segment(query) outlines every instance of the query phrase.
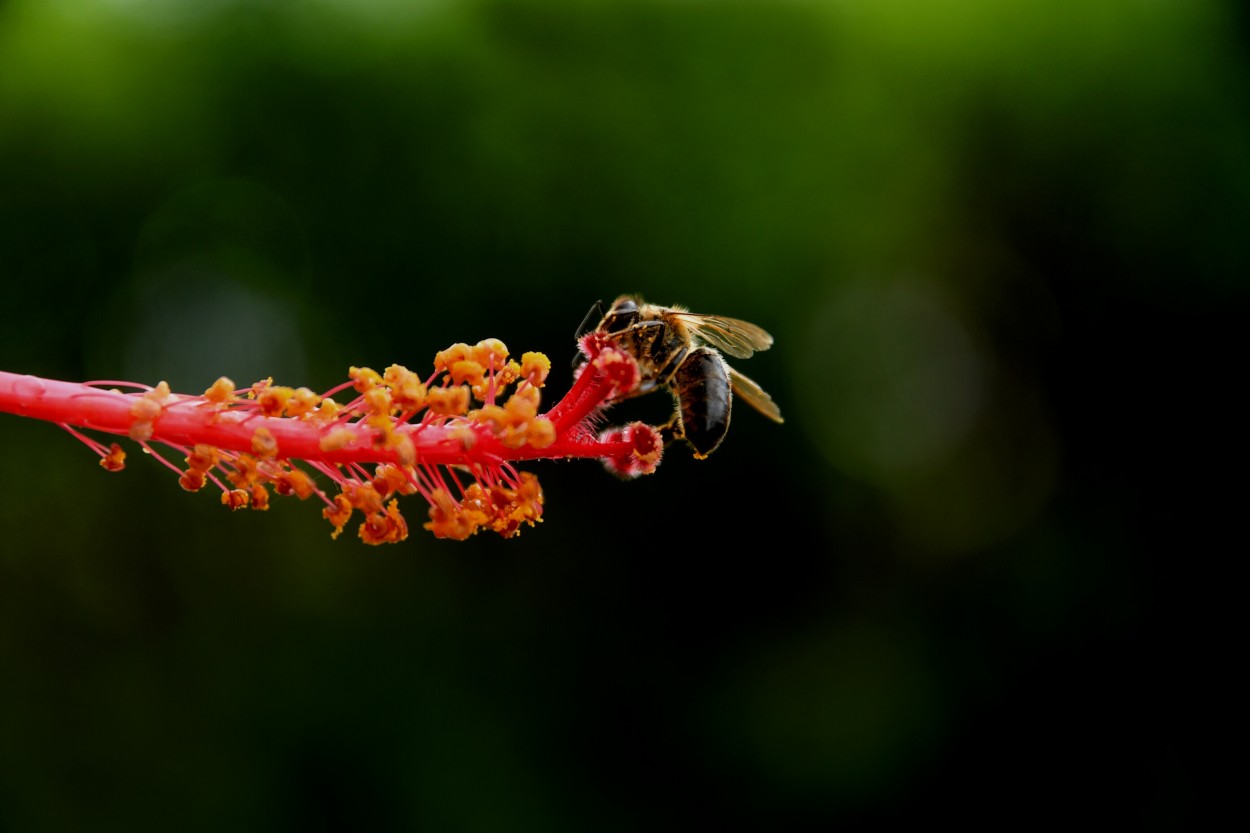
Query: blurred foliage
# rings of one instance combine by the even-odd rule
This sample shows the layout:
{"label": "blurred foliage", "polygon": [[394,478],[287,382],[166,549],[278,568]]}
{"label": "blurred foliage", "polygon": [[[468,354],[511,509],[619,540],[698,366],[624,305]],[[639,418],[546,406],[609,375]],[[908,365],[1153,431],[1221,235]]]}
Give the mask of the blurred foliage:
{"label": "blurred foliage", "polygon": [[[1192,767],[1193,705],[1168,684],[1205,678],[1184,626],[1204,610],[1204,587],[1175,558],[1201,571],[1211,539],[1191,518],[1229,503],[1188,461],[1222,455],[1207,379],[1232,348],[1250,260],[1250,104],[1244,19],[1233,4],[1137,0],[757,1],[349,0],[10,0],[0,3],[0,368],[68,379],[133,379],[197,393],[219,375],[328,389],[353,365],[427,367],[437,349],[490,336],[553,357],[550,397],[566,387],[575,327],[592,302],[626,292],[755,321],[776,335],[776,347],[737,366],[774,394],[788,420],[778,427],[739,406],[726,445],[704,463],[673,447],[656,476],[624,484],[588,463],[535,464],[548,498],[546,522],[511,541],[438,542],[419,530],[421,504],[408,502],[413,538],[378,550],[331,536],[316,507],[277,501],[270,513],[230,514],[137,453],[123,475],[105,475],[86,450],[51,426],[4,416],[0,448],[0,830],[277,829],[601,830],[818,829],[926,819],[1113,818],[1141,828],[1193,818],[1204,782]],[[663,419],[668,401],[628,403],[637,414]]]}

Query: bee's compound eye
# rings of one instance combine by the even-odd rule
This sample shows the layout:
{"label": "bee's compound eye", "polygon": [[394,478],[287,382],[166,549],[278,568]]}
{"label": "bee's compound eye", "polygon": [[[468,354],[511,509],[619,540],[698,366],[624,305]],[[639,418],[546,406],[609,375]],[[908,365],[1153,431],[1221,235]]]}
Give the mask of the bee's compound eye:
{"label": "bee's compound eye", "polygon": [[625,329],[637,322],[639,313],[637,304],[633,299],[625,298],[617,301],[602,322],[600,329],[606,332],[617,332]]}

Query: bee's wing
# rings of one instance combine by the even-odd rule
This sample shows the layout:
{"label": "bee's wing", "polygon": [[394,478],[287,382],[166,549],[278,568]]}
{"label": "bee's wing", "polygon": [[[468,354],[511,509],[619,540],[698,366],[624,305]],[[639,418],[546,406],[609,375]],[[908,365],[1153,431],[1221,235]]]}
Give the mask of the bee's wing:
{"label": "bee's wing", "polygon": [[784,422],[779,407],[765,391],[756,383],[730,366],[728,366],[730,380],[734,394],[749,404],[765,416],[778,423]]}
{"label": "bee's wing", "polygon": [[761,327],[743,320],[713,315],[706,315],[680,311],[672,314],[679,320],[701,341],[735,358],[748,358],[756,351],[767,350],[773,343],[773,337]]}

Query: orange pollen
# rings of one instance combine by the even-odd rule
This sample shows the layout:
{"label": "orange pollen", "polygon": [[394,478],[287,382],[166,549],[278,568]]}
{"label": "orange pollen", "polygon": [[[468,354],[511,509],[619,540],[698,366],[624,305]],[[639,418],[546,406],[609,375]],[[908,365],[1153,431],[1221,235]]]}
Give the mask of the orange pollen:
{"label": "orange pollen", "polygon": [[506,345],[499,339],[490,338],[479,341],[473,349],[473,360],[482,366],[492,368],[496,370],[503,368],[509,355]]}
{"label": "orange pollen", "polygon": [[388,388],[381,386],[377,386],[366,391],[363,396],[366,407],[371,414],[375,415],[386,416],[390,414],[392,407],[392,397]]}
{"label": "orange pollen", "polygon": [[322,512],[323,517],[330,521],[334,528],[331,538],[336,539],[351,516],[353,508],[347,497],[343,494],[334,495],[332,507],[326,507]]}
{"label": "orange pollen", "polygon": [[467,413],[470,400],[469,390],[461,384],[453,387],[432,389],[428,392],[427,403],[430,413],[442,416],[461,416]]}
{"label": "orange pollen", "polygon": [[204,393],[204,397],[209,401],[215,404],[226,404],[234,400],[235,384],[229,377],[221,376]]}
{"label": "orange pollen", "polygon": [[449,439],[457,441],[463,451],[469,451],[476,445],[478,438],[477,433],[468,425],[460,424],[449,429],[448,434]]}
{"label": "orange pollen", "polygon": [[213,446],[205,444],[197,444],[185,460],[191,469],[200,472],[206,472],[212,469],[219,462],[219,450]]}
{"label": "orange pollen", "polygon": [[281,495],[295,494],[301,500],[306,499],[316,492],[315,484],[307,473],[299,469],[291,468],[274,479],[274,490]]}
{"label": "orange pollen", "polygon": [[546,448],[556,441],[557,435],[554,424],[548,419],[544,417],[538,417],[531,421],[528,427],[526,436],[529,445],[538,449]]}
{"label": "orange pollen", "polygon": [[392,500],[386,507],[384,511],[379,511],[368,514],[365,521],[360,526],[358,533],[361,540],[368,544],[396,543],[405,539],[408,534],[407,524],[399,510],[397,500]]}
{"label": "orange pollen", "polygon": [[319,405],[313,417],[319,421],[328,423],[334,421],[338,416],[341,411],[341,407],[332,398],[326,398],[321,400]]}
{"label": "orange pollen", "polygon": [[438,352],[435,357],[434,366],[436,373],[448,371],[453,364],[459,361],[472,360],[472,349],[466,343],[457,343],[444,350]]}
{"label": "orange pollen", "polygon": [[530,384],[539,388],[543,387],[549,374],[551,363],[545,354],[538,352],[527,352],[522,355],[521,368],[521,373]]}
{"label": "orange pollen", "polygon": [[268,429],[262,426],[257,428],[253,434],[251,443],[253,451],[259,456],[268,458],[275,457],[278,452],[278,445],[276,440]]}
{"label": "orange pollen", "polygon": [[251,489],[251,493],[252,509],[259,511],[267,511],[269,508],[269,492],[265,486],[261,484],[254,484]]}
{"label": "orange pollen", "polygon": [[388,437],[388,444],[395,452],[400,464],[406,466],[411,466],[415,464],[418,456],[415,445],[408,434],[391,433]]}
{"label": "orange pollen", "polygon": [[108,471],[113,472],[120,471],[125,468],[125,453],[119,444],[114,442],[110,444],[109,451],[100,459],[99,464]]}
{"label": "orange pollen", "polygon": [[349,429],[342,427],[338,427],[321,436],[318,443],[320,450],[326,452],[338,450],[346,447],[352,443],[355,438],[355,434]]}
{"label": "orange pollen", "polygon": [[257,394],[256,399],[260,411],[264,416],[271,417],[281,416],[285,410],[288,402],[294,394],[293,388],[282,386],[270,386]]}
{"label": "orange pollen", "polygon": [[203,487],[206,481],[204,472],[192,469],[183,473],[179,478],[179,482],[183,489],[193,492],[197,491]]}
{"label": "orange pollen", "polygon": [[391,365],[386,370],[383,376],[384,383],[389,387],[394,405],[402,410],[415,411],[423,406],[426,398],[426,387],[415,373],[400,365]]}
{"label": "orange pollen", "polygon": [[416,487],[405,470],[393,464],[380,464],[375,471],[376,477],[374,483],[379,492],[405,494],[409,494],[416,491]]}
{"label": "orange pollen", "polygon": [[376,371],[366,367],[356,367],[354,366],[349,369],[349,376],[354,382],[354,388],[359,393],[364,393],[370,389],[381,384],[383,380]]}
{"label": "orange pollen", "polygon": [[495,384],[497,390],[508,386],[520,379],[522,374],[521,367],[516,361],[509,361],[504,367],[495,373]]}
{"label": "orange pollen", "polygon": [[297,417],[313,412],[321,402],[321,397],[305,386],[295,390],[286,405],[286,412],[288,416]]}
{"label": "orange pollen", "polygon": [[458,385],[467,384],[477,386],[482,384],[485,376],[485,367],[479,362],[472,360],[461,360],[454,363],[449,370],[449,374],[453,382]]}
{"label": "orange pollen", "polygon": [[486,405],[469,415],[476,422],[486,426],[496,433],[509,425],[509,416],[504,407],[497,405]]}
{"label": "orange pollen", "polygon": [[137,421],[150,422],[155,420],[160,414],[162,410],[162,405],[156,400],[149,398],[146,396],[136,399],[130,410],[130,415]]}

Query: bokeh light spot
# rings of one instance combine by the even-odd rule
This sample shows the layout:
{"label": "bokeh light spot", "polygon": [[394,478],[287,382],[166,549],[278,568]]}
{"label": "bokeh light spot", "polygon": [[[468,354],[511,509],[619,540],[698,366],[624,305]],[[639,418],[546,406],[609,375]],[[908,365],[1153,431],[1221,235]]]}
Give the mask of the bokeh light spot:
{"label": "bokeh light spot", "polygon": [[987,367],[967,329],[937,289],[918,279],[892,278],[874,282],[865,280],[837,287],[813,318],[800,376],[813,382],[803,387],[804,409],[813,439],[838,469],[871,481],[889,480],[897,471],[927,466],[946,458],[969,430],[981,407]]}

